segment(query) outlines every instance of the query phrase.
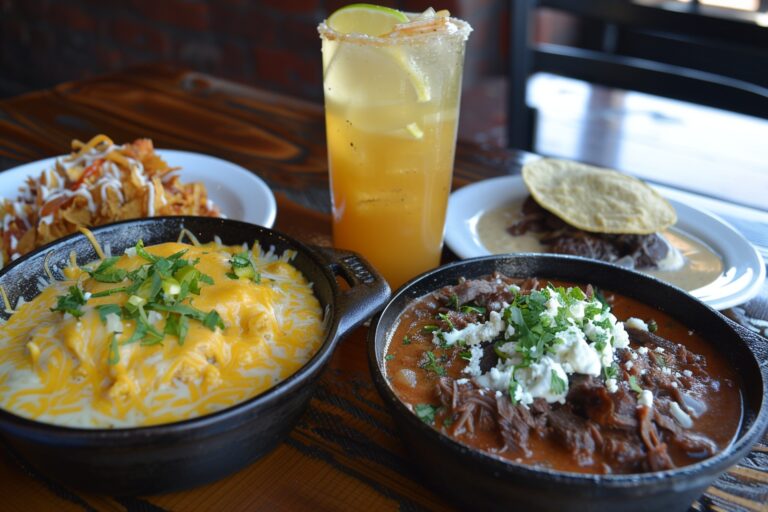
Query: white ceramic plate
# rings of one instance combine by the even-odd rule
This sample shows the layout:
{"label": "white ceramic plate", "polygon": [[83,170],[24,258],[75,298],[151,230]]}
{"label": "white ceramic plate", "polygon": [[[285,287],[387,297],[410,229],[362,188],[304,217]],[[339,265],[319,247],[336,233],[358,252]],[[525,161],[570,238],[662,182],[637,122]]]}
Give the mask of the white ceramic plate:
{"label": "white ceramic plate", "polygon": [[[715,215],[674,200],[669,199],[677,211],[678,221],[675,228],[702,241],[722,257],[724,268],[723,273],[711,283],[689,292],[715,309],[725,309],[746,302],[758,293],[766,277],[765,263],[757,249],[729,224]],[[529,192],[520,176],[506,176],[486,180],[463,187],[450,195],[446,223],[446,244],[458,256],[464,259],[492,254],[481,242],[477,232],[477,222],[484,212],[500,207],[511,200],[525,197]]]}
{"label": "white ceramic plate", "polygon": [[[239,220],[267,227],[273,227],[277,210],[274,195],[266,183],[253,173],[238,165],[212,156],[192,152],[173,150],[155,150],[171,167],[180,167],[178,174],[184,183],[199,181],[205,184],[208,193],[208,197],[220,210],[228,218]],[[54,165],[56,157],[25,164],[0,172],[0,198],[14,198],[18,196],[18,188],[28,176],[37,176],[44,170]]]}

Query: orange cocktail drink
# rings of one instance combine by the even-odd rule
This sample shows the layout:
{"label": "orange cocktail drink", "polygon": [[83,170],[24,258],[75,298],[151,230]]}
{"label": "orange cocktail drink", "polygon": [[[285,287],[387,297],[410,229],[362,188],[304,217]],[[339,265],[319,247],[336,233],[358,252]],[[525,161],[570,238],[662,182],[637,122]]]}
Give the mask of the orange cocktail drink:
{"label": "orange cocktail drink", "polygon": [[[372,262],[395,288],[417,274],[439,265],[443,240],[445,216],[453,169],[465,41],[470,29],[466,23],[449,17],[446,12],[428,11],[419,15],[408,15],[379,7],[386,16],[400,15],[401,19],[368,21],[367,34],[354,31],[360,20],[338,19],[339,10],[319,27],[323,42],[324,87],[329,164],[332,200],[334,246],[359,252]],[[353,6],[345,9],[369,9],[373,6]]]}

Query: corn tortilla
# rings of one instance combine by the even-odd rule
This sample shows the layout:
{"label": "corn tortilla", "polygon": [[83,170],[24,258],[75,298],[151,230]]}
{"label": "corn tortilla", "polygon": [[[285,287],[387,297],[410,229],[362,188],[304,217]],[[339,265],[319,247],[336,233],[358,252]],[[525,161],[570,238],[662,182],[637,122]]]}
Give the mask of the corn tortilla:
{"label": "corn tortilla", "polygon": [[669,202],[642,181],[616,171],[572,161],[544,158],[525,165],[522,171],[523,179],[534,199],[544,208],[574,227],[590,232],[620,234],[649,234],[661,231],[675,223],[677,219],[675,210]]}

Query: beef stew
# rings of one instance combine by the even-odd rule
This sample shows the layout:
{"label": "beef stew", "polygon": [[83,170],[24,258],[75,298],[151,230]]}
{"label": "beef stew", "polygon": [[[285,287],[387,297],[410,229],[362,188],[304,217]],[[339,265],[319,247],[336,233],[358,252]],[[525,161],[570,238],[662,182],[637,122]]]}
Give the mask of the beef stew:
{"label": "beef stew", "polygon": [[585,473],[643,473],[688,465],[726,449],[739,428],[742,408],[737,374],[702,337],[666,314],[627,297],[559,282],[541,283],[534,279],[520,280],[498,274],[481,279],[465,280],[439,290],[410,304],[401,316],[385,352],[386,375],[397,396],[422,420],[462,443],[501,458],[546,468]]}

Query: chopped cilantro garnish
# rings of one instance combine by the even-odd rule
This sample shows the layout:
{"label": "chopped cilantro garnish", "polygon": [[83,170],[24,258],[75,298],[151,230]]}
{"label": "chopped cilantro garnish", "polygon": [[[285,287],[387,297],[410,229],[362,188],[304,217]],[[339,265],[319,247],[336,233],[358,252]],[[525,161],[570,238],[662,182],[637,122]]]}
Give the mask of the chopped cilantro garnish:
{"label": "chopped cilantro garnish", "polygon": [[408,345],[412,343],[412,341],[409,336],[407,336],[407,335],[403,337],[402,344],[404,345]]}
{"label": "chopped cilantro garnish", "polygon": [[157,257],[148,253],[145,248],[143,240],[139,240],[135,246],[136,253],[141,257],[149,261],[154,263],[157,259]]}
{"label": "chopped cilantro garnish", "polygon": [[551,377],[550,390],[554,395],[559,395],[565,392],[567,388],[567,382],[560,377],[555,370],[551,370]]}
{"label": "chopped cilantro garnish", "polygon": [[582,301],[586,300],[587,296],[586,295],[581,288],[577,287],[572,287],[567,290],[567,297],[573,301]]}
{"label": "chopped cilantro garnish", "polygon": [[225,325],[222,319],[216,310],[212,310],[207,313],[202,322],[204,326],[214,332],[217,327],[224,330]]}
{"label": "chopped cilantro garnish", "polygon": [[147,327],[145,323],[137,322],[135,329],[131,336],[127,339],[121,343],[125,345],[134,343],[140,341],[144,336],[147,332]]}
{"label": "chopped cilantro garnish", "polygon": [[414,406],[414,411],[417,417],[425,423],[430,424],[434,424],[435,415],[437,408],[430,404],[418,404]]}
{"label": "chopped cilantro garnish", "polygon": [[508,392],[511,401],[514,405],[518,403],[518,399],[516,398],[517,390],[519,386],[518,382],[513,378],[509,382],[508,388]]}
{"label": "chopped cilantro garnish", "polygon": [[[125,320],[134,320],[135,327],[130,337],[118,343],[116,333],[111,339],[109,360],[111,365],[119,361],[118,345],[138,342],[142,345],[154,345],[162,343],[166,335],[176,335],[179,345],[183,344],[189,329],[189,320],[194,320],[213,331],[217,328],[225,329],[225,324],[216,310],[203,311],[192,306],[189,294],[198,295],[202,284],[213,284],[214,280],[194,267],[200,260],[189,260],[184,258],[188,250],[183,250],[166,257],[153,255],[147,252],[141,239],[135,246],[135,251],[146,263],[131,271],[115,268],[119,257],[106,258],[94,269],[87,272],[95,281],[116,283],[128,280],[127,284],[93,293],[92,297],[103,297],[123,293],[128,296],[123,306],[116,304],[104,304],[96,307],[102,322],[106,323],[109,314],[114,314]],[[76,317],[85,314],[81,308],[86,302],[85,295],[79,287],[71,286],[68,295],[58,297],[58,305],[51,310],[69,313]],[[254,268],[246,252],[233,257],[233,266],[240,268]],[[148,320],[147,311],[158,311],[164,320],[162,331]]]}
{"label": "chopped cilantro garnish", "polygon": [[440,376],[445,376],[446,372],[445,368],[441,365],[439,363],[438,359],[432,351],[425,352],[426,360],[421,366],[424,370],[431,371],[435,373]]}
{"label": "chopped cilantro garnish", "polygon": [[178,344],[183,346],[189,326],[189,316],[177,313],[169,313],[166,318],[166,322],[164,328],[164,333],[177,336]]}
{"label": "chopped cilantro garnish", "polygon": [[603,309],[609,308],[610,306],[603,292],[598,288],[594,287],[593,289],[594,291],[594,295],[595,299],[601,303],[603,305]]}
{"label": "chopped cilantro garnish", "polygon": [[389,354],[385,356],[385,360],[389,361],[394,359],[395,358],[394,354]]}
{"label": "chopped cilantro garnish", "polygon": [[470,305],[466,305],[466,304],[461,306],[460,311],[464,313],[475,313],[481,315],[485,314],[486,310],[486,308],[478,306]]}
{"label": "chopped cilantro garnish", "polygon": [[149,323],[145,315],[141,313],[136,317],[137,331],[140,325],[143,332],[143,335],[140,340],[141,345],[145,346],[161,344],[164,338],[164,333],[160,332],[155,326]]}
{"label": "chopped cilantro garnish", "polygon": [[443,313],[438,313],[438,318],[442,321],[446,323],[449,329],[454,330],[455,328],[452,322],[447,314]]}
{"label": "chopped cilantro garnish", "polygon": [[630,388],[634,391],[638,393],[642,392],[642,388],[638,385],[636,377],[634,375],[630,376],[628,381]]}
{"label": "chopped cilantro garnish", "polygon": [[103,323],[106,323],[108,314],[114,314],[120,317],[122,313],[122,309],[119,305],[115,304],[105,304],[101,305],[98,305],[97,308],[100,318]]}
{"label": "chopped cilantro garnish", "polygon": [[114,266],[120,258],[116,256],[104,259],[96,269],[92,271],[88,271],[89,275],[95,280],[99,282],[112,283],[117,283],[123,281],[127,274],[127,270],[114,268]]}
{"label": "chopped cilantro garnish", "polygon": [[493,344],[493,348],[496,355],[501,359],[508,359],[510,358],[515,354],[509,353],[501,348],[506,344],[506,340],[499,340]]}
{"label": "chopped cilantro garnish", "polygon": [[655,361],[657,365],[663,368],[667,366],[667,363],[665,357],[661,354],[656,353],[658,354],[653,354]]}
{"label": "chopped cilantro garnish", "polygon": [[604,376],[606,380],[609,379],[616,379],[619,373],[619,369],[617,365],[613,363],[613,365],[605,367],[603,369]]}
{"label": "chopped cilantro garnish", "polygon": [[647,324],[649,332],[654,333],[658,331],[658,326],[657,322],[653,319],[651,319]]}
{"label": "chopped cilantro garnish", "polygon": [[448,306],[449,307],[454,310],[458,311],[459,309],[459,304],[458,295],[454,293],[450,297],[449,301]]}
{"label": "chopped cilantro garnish", "polygon": [[124,286],[105,290],[98,292],[93,293],[91,296],[95,298],[108,296],[113,295],[119,293],[128,292],[128,287]]}
{"label": "chopped cilantro garnish", "polygon": [[82,289],[77,285],[69,286],[69,293],[58,297],[56,306],[50,309],[53,311],[58,311],[64,313],[68,313],[74,317],[79,318],[85,313],[80,307],[86,304],[87,300]]}
{"label": "chopped cilantro garnish", "polygon": [[[568,391],[568,374],[581,371],[570,364],[568,358],[571,353],[586,342],[589,351],[602,362],[612,355],[616,320],[607,302],[599,291],[589,296],[580,288],[559,286],[549,283],[546,287],[523,292],[513,286],[509,288],[516,293],[500,312],[503,323],[499,323],[494,316],[485,315],[486,311],[470,304],[460,307],[461,312],[482,312],[482,318],[473,324],[474,329],[468,329],[463,346],[469,341],[491,345],[506,373],[511,368],[506,386],[511,400],[516,404],[521,401],[526,404],[548,392],[559,396]],[[543,358],[550,358],[557,366],[552,366],[544,388],[538,388],[532,392],[533,374],[538,381],[538,372],[547,367]],[[606,379],[615,379],[620,373],[617,365],[612,360],[608,366],[601,369]],[[437,316],[441,321],[438,325],[445,331],[449,313]],[[456,354],[462,359],[471,360],[471,352],[462,349]],[[430,366],[435,359],[428,356],[422,360],[422,369]],[[439,345],[440,332],[431,340]],[[533,372],[516,372],[529,367]],[[471,369],[476,372],[477,368],[474,364]],[[456,343],[462,345],[461,340]]]}

